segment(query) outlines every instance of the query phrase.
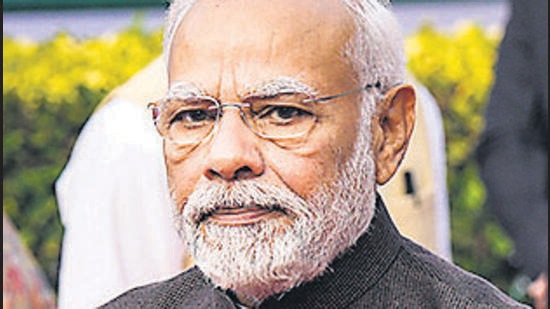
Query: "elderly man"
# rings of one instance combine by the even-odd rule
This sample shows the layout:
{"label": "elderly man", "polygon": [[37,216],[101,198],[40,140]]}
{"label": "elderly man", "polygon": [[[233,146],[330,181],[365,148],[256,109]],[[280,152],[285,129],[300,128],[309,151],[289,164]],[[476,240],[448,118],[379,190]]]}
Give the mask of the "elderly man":
{"label": "elderly man", "polygon": [[169,94],[152,105],[154,121],[164,141],[164,155],[177,222],[196,263],[195,267],[169,280],[130,290],[107,304],[105,308],[166,307],[202,308],[275,307],[281,308],[406,307],[484,307],[507,308],[523,307],[485,281],[456,267],[403,237],[396,230],[376,189],[376,185],[386,183],[396,171],[406,151],[414,124],[415,89],[404,82],[404,59],[399,29],[390,11],[377,1],[304,0],[300,1],[197,0],[174,2],[169,13],[165,49],[168,68]]}

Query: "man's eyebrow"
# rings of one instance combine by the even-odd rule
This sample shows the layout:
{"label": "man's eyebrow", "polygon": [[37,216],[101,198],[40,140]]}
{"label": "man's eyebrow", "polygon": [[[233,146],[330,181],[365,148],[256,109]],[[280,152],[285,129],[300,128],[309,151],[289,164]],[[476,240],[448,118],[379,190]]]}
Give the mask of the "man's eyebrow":
{"label": "man's eyebrow", "polygon": [[303,94],[310,96],[315,96],[318,92],[314,88],[302,82],[295,78],[291,77],[281,77],[265,82],[260,83],[251,87],[247,87],[246,91],[239,96],[243,99],[254,97],[272,97],[281,94],[292,94],[296,93]]}
{"label": "man's eyebrow", "polygon": [[205,92],[198,87],[192,83],[188,82],[177,82],[171,85],[170,86],[168,92],[166,96],[167,98],[176,97],[185,97],[200,96],[204,96]]}
{"label": "man's eyebrow", "polygon": [[[319,92],[311,86],[304,83],[293,77],[280,77],[275,79],[259,83],[246,89],[239,97],[245,99],[253,97],[270,97],[282,94],[304,94],[310,96],[316,95]],[[190,82],[176,82],[170,86],[166,98],[177,97],[182,97],[205,96],[206,92],[194,84]]]}

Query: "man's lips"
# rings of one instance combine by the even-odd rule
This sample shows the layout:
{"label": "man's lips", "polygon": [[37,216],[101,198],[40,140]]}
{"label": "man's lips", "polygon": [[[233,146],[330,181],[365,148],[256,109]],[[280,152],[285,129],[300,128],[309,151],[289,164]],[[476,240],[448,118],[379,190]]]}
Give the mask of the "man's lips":
{"label": "man's lips", "polygon": [[271,209],[264,208],[256,206],[240,208],[223,208],[217,209],[211,213],[204,216],[202,220],[209,220],[220,225],[229,225],[234,226],[254,224],[262,220],[270,219],[278,217],[285,214],[282,210],[277,208]]}

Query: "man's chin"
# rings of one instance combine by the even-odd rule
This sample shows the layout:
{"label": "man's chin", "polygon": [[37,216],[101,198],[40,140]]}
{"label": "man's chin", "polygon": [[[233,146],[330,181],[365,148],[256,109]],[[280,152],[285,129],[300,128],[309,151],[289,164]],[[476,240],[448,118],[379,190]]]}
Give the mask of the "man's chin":
{"label": "man's chin", "polygon": [[206,276],[210,278],[213,283],[223,289],[228,289],[252,299],[262,300],[271,295],[283,292],[302,282],[310,280],[322,271],[318,265],[312,265],[310,256],[303,256],[303,252],[311,252],[302,233],[297,233],[288,217],[278,215],[275,219],[247,225],[219,225],[210,220],[206,224],[202,224],[186,235],[193,237],[188,239],[194,239],[191,249],[197,265]]}
{"label": "man's chin", "polygon": [[[225,290],[229,290],[236,294],[239,299],[244,302],[256,304],[262,302],[268,297],[288,291],[304,282],[310,281],[323,271],[321,270],[313,271],[312,265],[297,265],[300,263],[292,262],[294,263],[284,264],[265,272],[259,271],[248,273],[248,277],[241,274],[235,274],[235,276],[225,275],[221,276],[217,273],[213,273],[202,267],[198,265],[201,269],[211,280],[215,285]],[[235,265],[235,268],[242,266]]]}

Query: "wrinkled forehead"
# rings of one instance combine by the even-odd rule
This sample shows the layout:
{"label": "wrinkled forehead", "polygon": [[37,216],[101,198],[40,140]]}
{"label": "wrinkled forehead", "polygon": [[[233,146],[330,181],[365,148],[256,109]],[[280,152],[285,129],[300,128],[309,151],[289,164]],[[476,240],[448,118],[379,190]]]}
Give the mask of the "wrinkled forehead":
{"label": "wrinkled forehead", "polygon": [[242,0],[199,0],[189,10],[182,19],[176,31],[170,47],[169,67],[175,63],[186,63],[206,57],[234,60],[239,57],[248,59],[252,58],[261,61],[284,58],[285,61],[325,61],[330,57],[342,59],[344,53],[344,49],[355,33],[355,27],[351,16],[340,0],[302,0],[298,1],[284,0],[275,1],[269,0],[246,1]]}

